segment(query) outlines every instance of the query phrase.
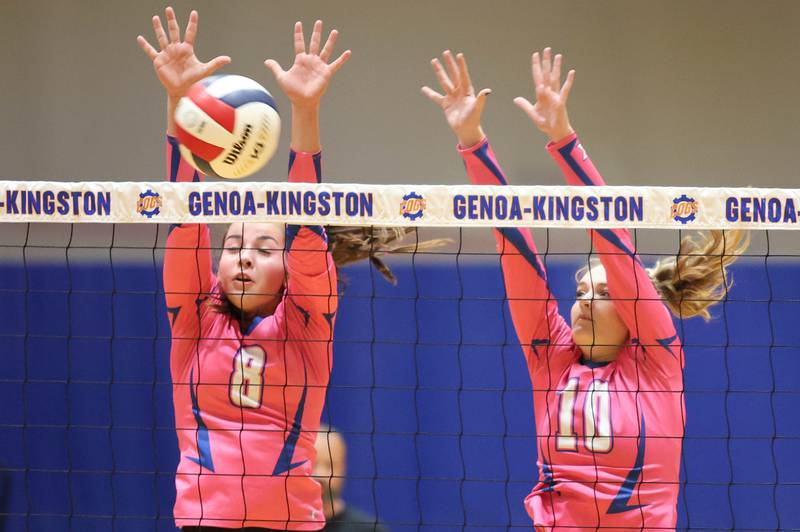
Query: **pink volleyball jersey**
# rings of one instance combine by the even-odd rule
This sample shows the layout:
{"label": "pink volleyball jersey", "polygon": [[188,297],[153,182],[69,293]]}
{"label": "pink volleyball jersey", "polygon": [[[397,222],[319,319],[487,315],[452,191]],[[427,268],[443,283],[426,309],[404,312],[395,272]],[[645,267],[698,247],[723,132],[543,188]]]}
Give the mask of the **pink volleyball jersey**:
{"label": "pink volleyball jersey", "polygon": [[[598,254],[606,271],[610,296],[631,337],[612,363],[585,362],[549,290],[546,273],[528,229],[504,228],[494,230],[499,252],[511,314],[532,381],[538,453],[539,480],[524,503],[535,525],[542,530],[642,530],[675,528],[681,446],[685,423],[683,396],[683,352],[670,315],[644,269],[627,230],[596,229],[590,231],[593,252]],[[547,147],[565,174],[569,185],[597,186],[605,184],[575,135]],[[472,183],[503,186],[507,182],[486,140],[475,147],[460,150]],[[597,214],[602,214],[603,205],[599,203]]]}
{"label": "pink volleyball jersey", "polygon": [[[176,477],[177,496],[174,511],[176,526],[201,525],[232,528],[251,527],[298,530],[322,529],[324,522],[320,485],[310,476],[315,455],[314,445],[332,365],[332,334],[337,303],[336,270],[327,247],[327,237],[322,227],[287,226],[286,240],[287,287],[283,298],[273,315],[257,319],[246,332],[240,329],[239,322],[207,304],[222,297],[212,268],[209,231],[207,225],[187,224],[171,228],[164,260],[164,286],[172,339],[170,359],[177,434],[180,454]],[[320,182],[320,154],[290,153],[289,182]],[[168,176],[171,181],[199,181],[199,175],[181,158],[176,140],[168,136],[167,153]]]}

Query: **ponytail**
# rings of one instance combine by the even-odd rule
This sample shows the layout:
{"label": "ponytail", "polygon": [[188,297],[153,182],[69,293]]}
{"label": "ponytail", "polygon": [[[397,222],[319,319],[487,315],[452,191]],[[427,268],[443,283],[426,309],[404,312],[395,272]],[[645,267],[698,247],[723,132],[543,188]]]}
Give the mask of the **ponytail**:
{"label": "ponytail", "polygon": [[741,230],[712,230],[701,234],[698,241],[689,236],[682,239],[677,256],[660,260],[648,272],[656,288],[663,298],[666,305],[675,316],[682,318],[701,316],[707,321],[712,317],[707,309],[724,299],[728,290],[732,284],[727,268],[732,263],[747,250],[750,239],[749,233]]}

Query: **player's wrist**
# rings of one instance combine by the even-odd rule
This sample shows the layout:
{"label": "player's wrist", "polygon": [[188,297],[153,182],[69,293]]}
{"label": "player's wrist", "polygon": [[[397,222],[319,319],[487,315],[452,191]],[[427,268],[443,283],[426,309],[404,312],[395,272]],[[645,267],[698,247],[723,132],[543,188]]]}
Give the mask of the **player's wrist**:
{"label": "player's wrist", "polygon": [[459,146],[463,148],[468,149],[479,143],[485,138],[485,134],[481,126],[477,126],[469,129],[456,131],[456,135],[458,140]]}
{"label": "player's wrist", "polygon": [[575,132],[571,125],[567,124],[567,126],[554,129],[548,132],[548,135],[552,143],[556,144],[575,134]]}
{"label": "player's wrist", "polygon": [[313,117],[319,114],[320,104],[320,100],[306,100],[302,101],[291,101],[292,114],[296,115]]}

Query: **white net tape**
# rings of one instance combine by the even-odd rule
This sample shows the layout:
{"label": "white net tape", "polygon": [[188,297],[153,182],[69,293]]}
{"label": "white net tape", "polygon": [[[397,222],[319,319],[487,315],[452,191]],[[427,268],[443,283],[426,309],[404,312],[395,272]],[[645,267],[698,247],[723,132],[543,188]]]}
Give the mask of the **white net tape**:
{"label": "white net tape", "polygon": [[249,182],[178,183],[160,182],[44,182],[2,181],[0,185],[0,222],[114,223],[224,223],[238,221],[267,221],[310,224],[367,226],[492,227],[646,228],[699,229],[797,229],[800,217],[800,189],[652,187],[605,186],[597,187],[549,186],[448,186],[337,184],[304,184]]}

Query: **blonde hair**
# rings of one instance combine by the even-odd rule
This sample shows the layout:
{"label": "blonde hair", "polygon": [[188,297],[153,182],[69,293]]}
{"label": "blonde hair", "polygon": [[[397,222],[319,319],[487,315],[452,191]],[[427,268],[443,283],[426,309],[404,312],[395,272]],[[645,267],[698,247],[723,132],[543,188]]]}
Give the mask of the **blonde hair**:
{"label": "blonde hair", "polygon": [[[656,289],[673,315],[680,318],[702,317],[707,321],[711,319],[709,308],[724,299],[732,283],[727,267],[746,251],[750,241],[750,233],[740,230],[713,230],[699,233],[697,240],[690,236],[684,237],[681,241],[677,255],[659,260],[653,268],[646,270]],[[589,265],[581,268],[576,274],[576,280],[580,280],[591,268],[601,263],[593,258]]]}
{"label": "blonde hair", "polygon": [[340,267],[368,259],[387,281],[395,285],[398,281],[388,266],[382,261],[380,257],[387,254],[408,253],[433,250],[451,241],[447,239],[435,239],[401,245],[400,241],[404,240],[410,234],[417,235],[416,228],[398,227],[353,227],[327,226],[326,230],[329,240],[329,248],[336,266]]}
{"label": "blonde hair", "polygon": [[700,316],[707,321],[711,319],[709,308],[725,298],[733,283],[726,268],[745,252],[750,242],[750,236],[747,231],[737,230],[724,231],[716,230],[700,233],[700,238],[696,240],[690,236],[684,237],[681,241],[677,256],[660,260],[648,272],[656,288],[673,314],[681,318]]}

